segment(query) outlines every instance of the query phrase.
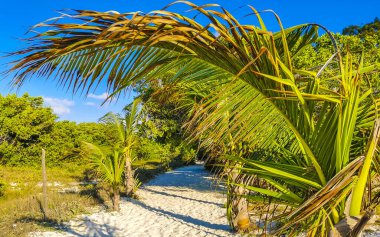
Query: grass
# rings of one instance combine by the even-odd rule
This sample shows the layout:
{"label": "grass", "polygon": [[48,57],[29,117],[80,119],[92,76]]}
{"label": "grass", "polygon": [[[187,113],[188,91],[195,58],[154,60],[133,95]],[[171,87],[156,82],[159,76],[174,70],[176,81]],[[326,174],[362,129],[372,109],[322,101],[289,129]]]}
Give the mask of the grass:
{"label": "grass", "polygon": [[[0,166],[0,179],[6,184],[5,195],[0,198],[0,236],[26,236],[29,232],[47,230],[59,227],[62,223],[71,219],[80,214],[90,213],[95,208],[108,208],[111,204],[108,196],[105,190],[101,186],[94,184],[87,184],[82,181],[89,181],[93,175],[89,171],[88,167],[67,164],[57,168],[47,168],[48,188],[48,205],[47,218],[44,218],[43,210],[41,205],[42,197],[42,189],[41,185],[42,177],[41,170],[29,167],[4,167]],[[140,181],[144,183],[155,177],[155,176],[168,170],[185,165],[181,158],[176,158],[167,164],[163,164],[161,160],[140,160],[133,162],[133,166]],[[67,193],[58,192],[75,184],[79,188],[79,192]]]}
{"label": "grass", "polygon": [[24,236],[31,231],[35,231],[49,229],[53,226],[57,226],[79,214],[89,212],[91,206],[99,204],[95,199],[90,196],[86,196],[75,194],[61,194],[54,192],[48,192],[48,205],[47,218],[44,218],[41,206],[41,195],[28,195],[26,194],[13,199],[1,200],[0,203],[0,232],[4,236]]}
{"label": "grass", "polygon": [[0,198],[0,233],[5,236],[23,236],[30,232],[45,229],[51,226],[57,225],[79,214],[88,212],[90,208],[101,203],[101,199],[97,198],[92,191],[93,187],[87,186],[80,187],[80,193],[59,193],[58,191],[75,183],[76,184],[87,176],[84,167],[64,165],[63,167],[47,169],[48,185],[48,205],[47,218],[44,218],[41,205],[42,187],[41,188],[42,175],[41,170],[29,167],[0,167],[0,178],[6,184],[4,196]]}

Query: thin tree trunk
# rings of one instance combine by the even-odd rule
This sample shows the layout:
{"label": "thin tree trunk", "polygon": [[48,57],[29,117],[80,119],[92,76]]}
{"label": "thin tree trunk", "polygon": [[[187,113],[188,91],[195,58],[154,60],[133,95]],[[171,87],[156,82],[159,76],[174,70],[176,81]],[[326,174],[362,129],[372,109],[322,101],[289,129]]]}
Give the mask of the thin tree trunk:
{"label": "thin tree trunk", "polygon": [[358,222],[353,228],[351,232],[346,236],[350,237],[356,237],[360,235],[364,229],[365,227],[375,214],[376,212],[376,208],[380,203],[380,193],[377,193],[375,197],[371,200],[371,204],[366,210],[364,214]]}
{"label": "thin tree trunk", "polygon": [[134,192],[134,185],[135,185],[132,168],[131,159],[130,155],[127,152],[126,155],[125,172],[125,179],[126,195],[130,197],[133,196]]}
{"label": "thin tree trunk", "polygon": [[251,223],[250,222],[248,211],[248,204],[246,198],[240,197],[240,195],[244,195],[245,190],[241,187],[237,187],[234,191],[236,196],[232,202],[233,208],[233,212],[235,216],[233,221],[234,227],[237,231],[242,232],[246,232],[249,228]]}
{"label": "thin tree trunk", "polygon": [[335,229],[330,232],[330,237],[356,237],[361,236],[364,229],[368,223],[369,222],[370,222],[372,218],[375,214],[376,208],[380,203],[380,193],[378,193],[371,201],[371,206],[367,207],[364,214],[361,218],[348,216],[348,217],[340,221],[335,227]]}
{"label": "thin tree trunk", "polygon": [[120,193],[118,188],[116,187],[114,187],[112,200],[113,204],[113,210],[116,211],[120,211],[119,205],[120,199]]}
{"label": "thin tree trunk", "polygon": [[[251,224],[248,212],[248,204],[247,199],[243,197],[246,191],[244,187],[233,185],[231,185],[231,191],[232,199],[231,203],[232,207],[232,222],[234,230],[238,231],[239,232],[246,232],[248,231]],[[235,167],[231,172],[231,179],[233,183],[239,183],[239,172]]]}
{"label": "thin tree trunk", "polygon": [[346,236],[349,237],[355,237],[360,236],[362,232],[366,226],[367,224],[371,219],[374,215],[375,213],[375,209],[369,209],[358,222],[353,228],[351,232]]}

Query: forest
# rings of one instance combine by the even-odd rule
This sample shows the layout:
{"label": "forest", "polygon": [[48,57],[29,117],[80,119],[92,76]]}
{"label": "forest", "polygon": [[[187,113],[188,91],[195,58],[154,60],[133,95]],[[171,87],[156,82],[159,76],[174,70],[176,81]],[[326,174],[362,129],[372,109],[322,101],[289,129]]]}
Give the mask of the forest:
{"label": "forest", "polygon": [[[50,167],[61,166],[65,164],[82,165],[81,154],[82,142],[92,143],[98,146],[106,148],[112,147],[116,139],[114,130],[107,123],[104,118],[99,118],[99,123],[79,123],[68,121],[59,121],[57,116],[53,113],[52,109],[44,106],[42,97],[32,97],[27,94],[18,97],[14,95],[0,96],[0,108],[2,112],[0,116],[1,126],[1,143],[0,156],[1,164],[5,166],[13,166],[40,167],[41,160],[40,157],[42,147],[46,150],[49,156],[46,163]],[[187,159],[195,155],[192,146],[181,142],[181,122],[175,112],[171,112],[170,107],[162,109],[161,104],[159,112],[157,112],[159,104],[150,101],[144,105],[144,117],[140,116],[140,123],[136,128],[139,139],[136,151],[136,159],[141,160],[149,159],[158,160],[170,160],[180,155]]]}

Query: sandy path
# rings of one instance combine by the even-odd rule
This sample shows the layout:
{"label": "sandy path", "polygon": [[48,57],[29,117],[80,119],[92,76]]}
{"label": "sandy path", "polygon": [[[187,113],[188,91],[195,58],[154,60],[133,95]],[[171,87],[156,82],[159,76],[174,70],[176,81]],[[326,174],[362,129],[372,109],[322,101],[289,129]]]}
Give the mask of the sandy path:
{"label": "sandy path", "polygon": [[212,185],[212,178],[204,168],[200,165],[194,165],[181,168],[175,170],[161,175],[143,186],[138,192],[140,200],[123,200],[121,203],[121,210],[119,213],[113,212],[101,212],[90,215],[79,217],[81,218],[69,222],[64,230],[59,232],[53,232],[33,233],[32,236],[51,236],[55,237],[68,236],[100,236],[157,237],[161,236],[166,237],[177,237],[232,236],[226,219],[224,206],[225,198],[222,194],[215,190],[215,186]]}

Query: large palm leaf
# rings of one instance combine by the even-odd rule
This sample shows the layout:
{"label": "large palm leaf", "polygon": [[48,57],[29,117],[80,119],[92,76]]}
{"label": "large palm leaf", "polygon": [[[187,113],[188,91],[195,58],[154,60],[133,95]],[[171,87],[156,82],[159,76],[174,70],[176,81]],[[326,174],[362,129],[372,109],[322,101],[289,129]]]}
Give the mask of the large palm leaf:
{"label": "large palm leaf", "polygon": [[[16,72],[13,83],[20,86],[30,76],[57,78],[58,82],[77,91],[88,92],[104,80],[112,98],[136,83],[166,76],[168,71],[177,70],[172,78],[188,84],[213,85],[216,89],[203,99],[201,107],[194,111],[193,119],[197,127],[193,135],[203,134],[213,128],[212,141],[232,136],[234,140],[249,141],[257,148],[281,150],[282,157],[263,161],[259,159],[239,157],[229,158],[243,163],[242,170],[265,179],[278,194],[252,187],[253,191],[265,196],[282,197],[282,201],[292,201],[299,206],[309,193],[316,193],[328,185],[328,181],[340,173],[353,157],[363,154],[364,150],[357,146],[359,129],[370,129],[376,116],[377,102],[370,97],[371,91],[362,91],[363,73],[373,70],[378,66],[364,68],[361,63],[356,66],[349,56],[343,61],[338,52],[339,66],[333,74],[328,76],[320,72],[297,70],[292,63],[292,57],[317,37],[318,26],[306,24],[284,30],[277,16],[281,29],[278,33],[269,32],[256,10],[252,8],[260,23],[260,27],[249,25],[241,25],[225,8],[209,9],[210,5],[200,7],[188,2],[182,2],[209,20],[207,25],[198,24],[194,19],[165,10],[155,11],[145,15],[139,12],[122,14],[115,12],[78,11],[60,16],[66,20],[70,18],[72,23],[58,23],[54,20],[36,26],[40,29],[46,27],[43,32],[31,38],[32,46],[14,53],[23,57],[15,62],[11,70]],[[343,215],[343,204],[347,191],[334,205],[329,205],[329,211],[322,205],[317,218],[327,225],[338,221]],[[325,87],[324,80],[334,80],[338,86],[335,90]],[[350,184],[355,181],[355,173],[351,173]],[[227,113],[229,123],[221,122]],[[364,143],[369,139],[364,137]],[[308,175],[313,172],[317,175]]]}

